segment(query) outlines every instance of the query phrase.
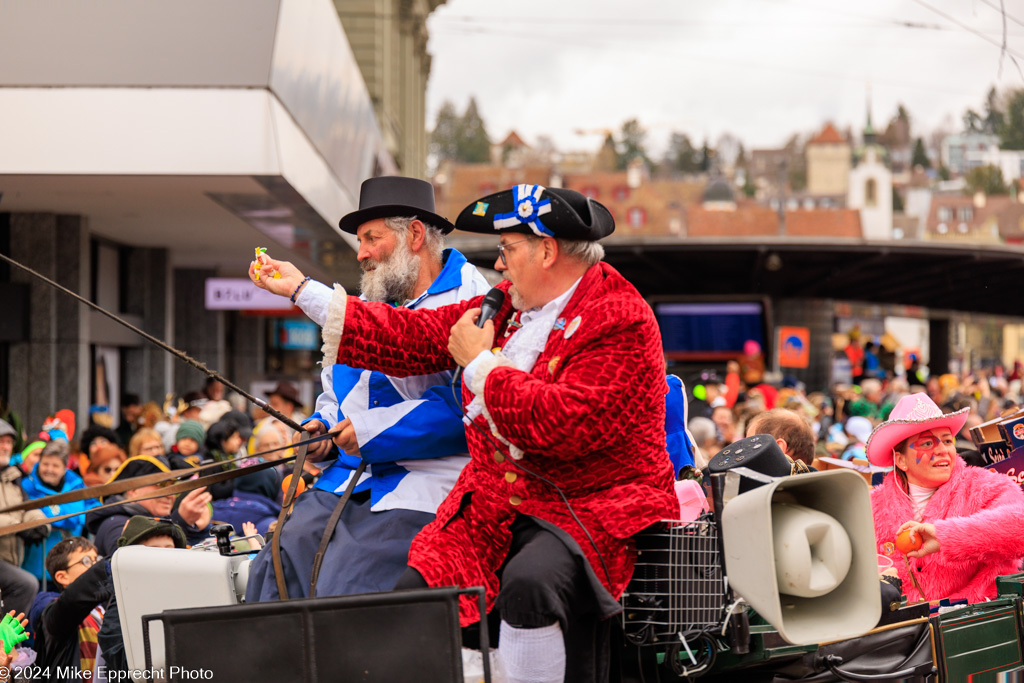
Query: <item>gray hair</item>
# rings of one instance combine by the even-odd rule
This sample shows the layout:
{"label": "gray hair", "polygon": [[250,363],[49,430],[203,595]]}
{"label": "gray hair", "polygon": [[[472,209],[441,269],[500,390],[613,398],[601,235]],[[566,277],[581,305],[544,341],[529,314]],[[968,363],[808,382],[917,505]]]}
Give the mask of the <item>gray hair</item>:
{"label": "gray hair", "polygon": [[40,458],[51,456],[57,456],[61,458],[65,466],[67,465],[70,452],[70,448],[67,441],[61,440],[53,440],[47,443],[42,449],[40,453]]}
{"label": "gray hair", "polygon": [[861,396],[871,393],[878,393],[882,391],[883,386],[880,380],[873,378],[863,379],[861,383]]}
{"label": "gray hair", "polygon": [[[444,236],[439,229],[425,222],[421,221],[425,228],[425,246],[427,254],[433,259],[439,262],[441,261],[444,244]],[[384,225],[400,236],[405,236],[408,232],[412,222],[419,219],[413,215],[409,217],[390,217],[384,218]]]}
{"label": "gray hair", "polygon": [[702,448],[710,441],[715,439],[717,434],[717,429],[715,424],[711,419],[701,416],[696,416],[691,418],[687,426],[696,443],[697,446]]}
{"label": "gray hair", "polygon": [[603,246],[600,243],[586,240],[570,240],[555,238],[559,248],[559,253],[588,267],[595,265],[604,259],[605,253]]}

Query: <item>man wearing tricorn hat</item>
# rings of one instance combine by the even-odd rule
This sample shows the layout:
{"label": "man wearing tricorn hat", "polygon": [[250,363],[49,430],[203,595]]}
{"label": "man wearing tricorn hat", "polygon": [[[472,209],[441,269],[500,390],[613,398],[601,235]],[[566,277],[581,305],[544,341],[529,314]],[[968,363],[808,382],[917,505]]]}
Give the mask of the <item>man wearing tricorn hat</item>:
{"label": "man wearing tricorn hat", "polygon": [[[317,435],[332,430],[342,455],[298,501],[282,536],[282,560],[289,596],[308,597],[313,560],[326,525],[361,458],[370,464],[338,522],[324,558],[316,593],[321,596],[389,590],[406,568],[409,544],[422,527],[431,521],[468,459],[462,415],[449,387],[451,372],[396,378],[352,364],[336,363],[336,350],[324,358],[323,393],[316,401],[316,411],[303,427]],[[433,309],[484,293],[489,285],[459,251],[443,248],[444,236],[455,227],[435,212],[432,185],[413,178],[385,177],[366,180],[361,189],[359,209],[341,218],[340,229],[357,236],[363,298],[412,309]],[[302,275],[293,265],[265,258],[250,267],[253,283],[291,299],[330,336],[339,334],[343,321],[327,314],[333,290]],[[247,593],[248,601],[279,599],[269,549],[253,563]],[[325,460],[332,445],[329,441],[309,450],[313,461]]]}
{"label": "man wearing tricorn hat", "polygon": [[[614,231],[614,221],[606,208],[574,191],[524,185],[485,197],[464,209],[457,221],[458,228],[498,236],[496,268],[508,279],[498,287],[509,295],[493,320],[476,327],[482,298],[432,311],[410,311],[364,302],[336,288],[329,313],[343,324],[325,330],[325,353],[337,353],[337,360],[402,376],[465,367],[463,394],[471,459],[434,520],[415,539],[409,553],[409,569],[397,586],[485,586],[488,608],[501,616],[499,652],[510,681],[592,681],[608,679],[609,617],[619,611],[618,599],[630,578],[635,557],[630,538],[652,523],[678,514],[665,438],[665,376],[660,333],[651,308],[622,276],[602,261],[604,249],[596,242]],[[464,627],[480,619],[475,600],[462,598],[460,617]]]}

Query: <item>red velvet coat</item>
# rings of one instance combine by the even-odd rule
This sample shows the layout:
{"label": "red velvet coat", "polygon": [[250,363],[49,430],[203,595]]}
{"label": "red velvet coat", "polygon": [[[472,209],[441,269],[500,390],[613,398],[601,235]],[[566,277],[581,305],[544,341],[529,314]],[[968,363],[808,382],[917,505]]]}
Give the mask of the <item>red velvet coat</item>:
{"label": "red velvet coat", "polygon": [[[548,485],[515,468],[505,445],[498,454],[484,415],[466,430],[471,459],[431,524],[424,528],[411,545],[409,562],[433,586],[485,586],[489,610],[499,589],[496,575],[511,545],[510,527],[517,514],[530,515],[557,525],[576,540],[598,577],[613,597],[620,596],[631,577],[635,555],[630,537],[655,522],[679,516],[665,440],[664,363],[660,333],[652,311],[631,284],[606,263],[590,267],[562,313],[566,329],[553,331],[530,373],[507,367],[495,367],[486,378],[483,400],[500,435],[526,452],[519,464],[549,479],[561,488],[595,543],[590,542],[556,491]],[[349,296],[337,362],[399,376],[423,374],[454,368],[447,348],[450,329],[467,309],[479,306],[482,297],[434,310],[411,310],[364,302]],[[495,346],[504,346],[512,309],[508,298],[496,317]],[[463,626],[479,619],[476,601],[463,597],[460,616]],[[607,570],[607,577],[593,545],[597,545]],[[463,401],[472,398],[467,388]]]}

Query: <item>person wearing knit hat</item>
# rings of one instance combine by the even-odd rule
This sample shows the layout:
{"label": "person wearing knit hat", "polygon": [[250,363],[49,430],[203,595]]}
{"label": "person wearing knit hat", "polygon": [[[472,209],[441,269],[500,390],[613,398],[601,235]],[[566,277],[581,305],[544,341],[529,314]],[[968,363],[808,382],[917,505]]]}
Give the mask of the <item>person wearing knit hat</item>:
{"label": "person wearing knit hat", "polygon": [[[169,549],[183,549],[187,547],[185,534],[179,525],[167,519],[158,519],[143,515],[136,515],[131,517],[124,523],[122,532],[116,543],[117,548],[140,545],[149,547]],[[116,594],[112,592],[97,637],[99,647],[103,654],[106,668],[109,673],[118,672],[117,676],[108,676],[108,680],[123,680],[132,678],[126,655]]]}
{"label": "person wearing knit hat", "polygon": [[[967,420],[969,408],[945,415],[925,392],[904,396],[893,409],[888,420],[875,427],[866,445],[868,459],[873,465],[894,468],[872,492],[872,507],[878,552],[893,559],[909,601],[963,599],[973,603],[996,597],[995,577],[1018,571],[1024,554],[1024,493],[1014,480],[998,472],[967,466],[955,450],[955,436]],[[917,548],[905,553],[897,548],[897,536],[906,532]]]}
{"label": "person wearing knit hat", "polygon": [[14,428],[6,421],[0,418],[0,461],[5,466],[8,464],[13,450],[17,434]]}
{"label": "person wearing knit hat", "polygon": [[173,548],[184,549],[187,545],[184,533],[178,525],[166,519],[158,519],[141,515],[137,515],[130,518],[124,527],[122,534],[117,541],[117,548],[135,545],[142,545],[150,547]]}
{"label": "person wearing knit hat", "polygon": [[[47,524],[15,534],[0,538],[0,588],[5,606],[27,614],[39,587],[38,581],[28,572],[19,568],[24,558],[26,544],[38,544],[51,534],[51,526]],[[17,430],[8,422],[0,418],[0,509],[25,503],[27,497],[20,484],[26,476],[17,466],[16,456],[12,456]],[[41,510],[34,510],[0,513],[0,526],[8,526],[27,521],[38,521],[47,517]],[[43,445],[40,441],[40,451]]]}
{"label": "person wearing knit hat", "polygon": [[201,423],[195,420],[186,420],[180,424],[178,428],[174,450],[183,457],[193,456],[200,451],[206,437],[206,432]]}

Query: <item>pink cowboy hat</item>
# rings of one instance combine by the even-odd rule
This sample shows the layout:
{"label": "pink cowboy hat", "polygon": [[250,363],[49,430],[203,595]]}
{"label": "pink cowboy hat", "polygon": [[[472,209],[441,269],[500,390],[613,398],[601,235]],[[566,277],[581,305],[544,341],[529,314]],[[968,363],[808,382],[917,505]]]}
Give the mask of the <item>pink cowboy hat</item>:
{"label": "pink cowboy hat", "polygon": [[971,410],[967,408],[946,415],[925,393],[914,393],[901,398],[890,414],[889,420],[878,425],[871,434],[866,445],[867,458],[873,465],[881,467],[893,467],[893,449],[904,440],[926,430],[943,427],[948,427],[955,436],[963,427]]}

